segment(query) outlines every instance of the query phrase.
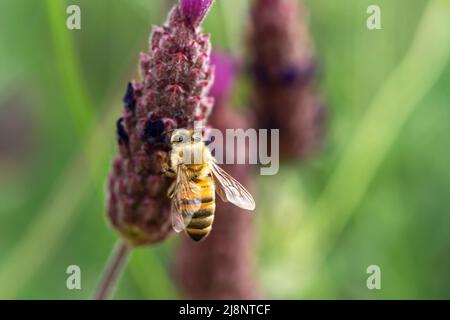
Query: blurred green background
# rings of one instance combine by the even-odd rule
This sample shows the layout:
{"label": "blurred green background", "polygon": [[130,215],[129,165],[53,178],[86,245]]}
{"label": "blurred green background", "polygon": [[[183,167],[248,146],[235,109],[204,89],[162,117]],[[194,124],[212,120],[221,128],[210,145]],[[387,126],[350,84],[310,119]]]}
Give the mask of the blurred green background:
{"label": "blurred green background", "polygon": [[[257,275],[266,298],[308,299],[313,298],[389,299],[450,298],[450,147],[450,64],[450,5],[448,0],[307,0],[305,4],[309,12],[308,19],[321,66],[319,89],[329,107],[329,125],[325,146],[320,154],[308,163],[283,165],[278,176],[258,178],[257,255]],[[116,239],[104,217],[104,187],[111,160],[115,153],[114,123],[122,107],[121,99],[128,80],[136,77],[139,50],[146,50],[151,25],[164,22],[171,0],[0,0],[0,298],[45,299],[88,299]],[[158,246],[134,251],[115,298],[132,299],[157,299],[180,298],[170,277],[171,258],[178,236]],[[227,49],[236,54],[243,54],[249,0],[218,0],[205,24],[215,46]],[[68,4],[79,4],[82,11],[82,31],[68,31],[65,27]],[[371,4],[379,4],[382,10],[382,30],[370,31],[366,28],[366,9]],[[80,265],[82,274],[82,290],[66,290],[66,267],[72,264]],[[381,266],[382,290],[368,290],[366,268],[373,264]],[[235,98],[237,105],[246,105],[246,86],[243,82]]]}

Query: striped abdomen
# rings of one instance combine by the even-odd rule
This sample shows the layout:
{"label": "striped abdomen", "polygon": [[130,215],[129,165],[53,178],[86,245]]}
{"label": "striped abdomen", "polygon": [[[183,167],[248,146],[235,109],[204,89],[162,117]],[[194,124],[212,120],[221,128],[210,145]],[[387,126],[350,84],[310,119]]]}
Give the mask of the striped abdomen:
{"label": "striped abdomen", "polygon": [[186,203],[200,202],[198,209],[193,215],[192,219],[186,229],[186,233],[195,241],[200,241],[208,236],[212,228],[212,224],[214,219],[215,205],[215,187],[213,179],[211,176],[207,176],[207,177],[193,181],[200,189],[200,199],[186,199]]}

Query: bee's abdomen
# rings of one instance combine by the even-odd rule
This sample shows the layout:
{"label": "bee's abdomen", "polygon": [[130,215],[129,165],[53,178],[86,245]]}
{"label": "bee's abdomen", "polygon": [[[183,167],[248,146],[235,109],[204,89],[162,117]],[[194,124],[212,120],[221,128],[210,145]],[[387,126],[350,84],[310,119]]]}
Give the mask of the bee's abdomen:
{"label": "bee's abdomen", "polygon": [[214,185],[213,181],[211,177],[207,177],[204,180],[198,181],[197,185],[201,188],[201,199],[197,199],[201,202],[199,209],[193,216],[191,221],[186,229],[186,233],[190,236],[191,239],[198,242],[202,240],[208,236],[212,228],[214,218],[215,206],[215,192]]}

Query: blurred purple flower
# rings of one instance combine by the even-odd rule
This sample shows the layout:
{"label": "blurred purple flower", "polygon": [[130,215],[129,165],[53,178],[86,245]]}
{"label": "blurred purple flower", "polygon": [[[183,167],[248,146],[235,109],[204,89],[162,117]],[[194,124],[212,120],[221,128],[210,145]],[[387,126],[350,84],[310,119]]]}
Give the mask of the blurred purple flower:
{"label": "blurred purple flower", "polygon": [[320,148],[322,144],[326,121],[326,110],[316,92],[315,80],[317,66],[313,47],[306,20],[306,11],[301,2],[294,0],[254,0],[251,10],[249,45],[249,67],[253,80],[253,100],[254,112],[257,125],[261,129],[280,129],[280,157],[286,160],[307,158]]}
{"label": "blurred purple flower", "polygon": [[200,24],[207,13],[212,4],[213,0],[181,0],[181,8],[183,13],[188,20],[192,23],[195,28]]}
{"label": "blurred purple flower", "polygon": [[226,54],[218,51],[213,51],[211,57],[211,63],[215,69],[215,78],[214,83],[210,91],[211,96],[213,96],[217,100],[222,100],[227,99],[230,95],[236,78],[237,68],[235,61],[232,56]]}

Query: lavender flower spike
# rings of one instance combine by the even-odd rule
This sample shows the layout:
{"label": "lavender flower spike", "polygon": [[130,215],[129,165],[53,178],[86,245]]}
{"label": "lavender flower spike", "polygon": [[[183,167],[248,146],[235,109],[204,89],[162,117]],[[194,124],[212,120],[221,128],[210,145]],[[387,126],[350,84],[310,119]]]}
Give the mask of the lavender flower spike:
{"label": "lavender flower spike", "polygon": [[181,0],[181,8],[184,15],[190,22],[194,27],[198,27],[206,15],[208,11],[212,4],[213,0]]}
{"label": "lavender flower spike", "polygon": [[[114,160],[108,182],[108,218],[112,225],[121,235],[124,241],[131,246],[148,245],[164,240],[172,231],[170,212],[170,201],[166,194],[169,186],[172,181],[161,172],[168,155],[169,145],[169,132],[176,128],[193,128],[195,122],[205,125],[213,106],[213,100],[208,93],[213,81],[213,69],[210,63],[211,44],[208,36],[201,32],[200,23],[212,1],[181,1],[180,5],[174,7],[170,13],[167,21],[163,27],[155,27],[152,33],[148,52],[141,53],[140,62],[141,80],[128,83],[124,100],[125,108],[116,124],[119,146],[119,153]],[[193,20],[196,24],[193,29]]]}
{"label": "lavender flower spike", "polygon": [[316,152],[322,145],[326,120],[326,113],[320,97],[316,93],[316,87],[315,83],[316,73],[315,53],[307,25],[305,8],[301,5],[304,1],[290,0],[254,0],[251,12],[249,65],[253,78],[253,101],[255,118],[260,129],[280,129],[280,155],[282,159],[287,160],[297,159],[304,160]]}

